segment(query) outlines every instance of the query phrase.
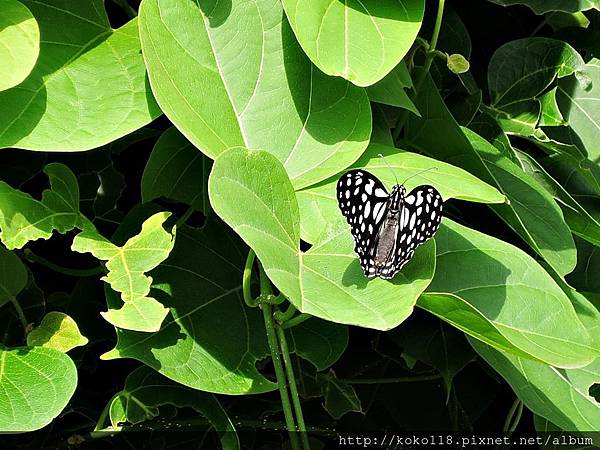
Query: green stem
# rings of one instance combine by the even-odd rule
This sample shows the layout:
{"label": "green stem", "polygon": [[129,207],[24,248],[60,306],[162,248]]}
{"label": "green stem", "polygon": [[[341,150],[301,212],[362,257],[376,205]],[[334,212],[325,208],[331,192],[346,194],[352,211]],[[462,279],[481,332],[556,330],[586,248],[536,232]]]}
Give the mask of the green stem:
{"label": "green stem", "polygon": [[295,305],[290,304],[286,310],[287,311],[275,311],[274,316],[275,320],[281,324],[291,319],[294,315],[297,310],[294,306]]}
{"label": "green stem", "polygon": [[261,303],[267,338],[274,367],[286,424],[290,439],[291,446],[293,450],[300,450],[300,446],[290,401],[286,385],[286,380],[280,356],[272,315],[272,306],[267,303]]}
{"label": "green stem", "polygon": [[184,213],[177,221],[175,225],[176,228],[179,228],[184,225],[191,216],[194,213],[195,209],[193,206],[189,206],[187,210]]}
{"label": "green stem", "polygon": [[256,307],[258,304],[256,300],[252,297],[251,290],[251,284],[252,270],[255,259],[255,254],[253,250],[250,250],[247,257],[243,273],[243,282],[242,286],[243,296],[245,303],[250,307]]}
{"label": "green stem", "polygon": [[24,256],[28,261],[40,264],[56,272],[75,277],[85,277],[98,275],[104,273],[104,270],[102,266],[98,266],[93,268],[87,269],[76,269],[68,268],[55,264],[44,258],[34,253],[28,249],[24,249]]}
{"label": "green stem", "polygon": [[313,316],[311,315],[306,313],[302,313],[288,320],[281,325],[282,329],[287,329],[295,326],[311,318]]}
{"label": "green stem", "polygon": [[345,379],[339,380],[346,383],[355,385],[360,384],[387,384],[398,383],[417,382],[433,380],[441,379],[443,377],[439,374],[434,374],[432,375],[427,375],[408,377],[386,378],[362,379]]}
{"label": "green stem", "polygon": [[[414,86],[414,98],[417,97],[428,74],[434,58],[436,54],[436,48],[441,28],[444,10],[445,0],[438,0],[438,9],[432,37],[427,51],[424,65]],[[398,140],[399,136],[407,121],[410,113],[408,110],[404,110],[400,115],[396,124],[393,135],[394,143]]]}
{"label": "green stem", "polygon": [[11,295],[10,300],[10,301],[15,309],[20,322],[24,330],[25,335],[27,334],[28,328],[28,323],[25,315],[16,297],[12,296]]}
{"label": "green stem", "polygon": [[276,329],[287,375],[288,382],[298,426],[298,430],[300,433],[303,449],[304,450],[310,450],[309,442],[301,406],[300,399],[298,392],[293,368],[285,335],[285,330],[278,325]]}
{"label": "green stem", "polygon": [[523,408],[523,402],[517,397],[510,408],[504,423],[503,428],[503,432],[510,434],[514,432],[520,420],[522,414]]}
{"label": "green stem", "polygon": [[272,290],[269,278],[267,276],[262,265],[259,260],[259,266],[260,284],[261,296],[271,296],[272,294]]}

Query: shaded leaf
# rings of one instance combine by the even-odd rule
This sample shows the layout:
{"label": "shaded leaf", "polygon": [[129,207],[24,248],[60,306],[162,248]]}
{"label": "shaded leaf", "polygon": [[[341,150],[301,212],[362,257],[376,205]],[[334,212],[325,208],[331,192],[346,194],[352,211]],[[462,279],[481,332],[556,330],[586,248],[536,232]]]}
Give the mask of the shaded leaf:
{"label": "shaded leaf", "polygon": [[[104,355],[102,359],[133,358],[141,361],[172,380],[192,388],[215,393],[240,394],[258,393],[274,390],[276,386],[257,371],[256,361],[269,355],[262,317],[258,310],[246,308],[241,296],[241,286],[242,274],[247,251],[235,237],[228,234],[223,224],[210,221],[200,230],[184,227],[178,231],[175,246],[168,259],[152,271],[154,294],[170,311],[171,315],[163,323],[159,332],[146,333],[117,329],[118,342],[115,348]],[[114,292],[108,292],[109,307],[116,301]]]}
{"label": "shaded leaf", "polygon": [[555,11],[574,12],[592,9],[600,9],[600,3],[596,0],[490,0],[493,2],[502,5],[507,6],[519,4],[528,6],[530,8],[537,14],[542,14],[551,11]]}
{"label": "shaded leaf", "polygon": [[348,342],[348,327],[315,318],[310,319],[289,329],[293,345],[292,349],[303,358],[309,361],[320,371],[325,370],[336,362],[347,348]]}
{"label": "shaded leaf", "polygon": [[1,246],[0,247],[0,306],[15,298],[26,286],[28,279],[28,274],[26,268],[18,256],[14,253]]}
{"label": "shaded leaf", "polygon": [[0,384],[3,388],[0,394],[0,432],[23,432],[37,430],[47,425],[64,409],[74,392],[77,384],[77,370],[72,360],[65,354],[53,349],[37,347],[32,348],[24,347],[7,349],[0,346]]}
{"label": "shaded leaf", "polygon": [[1,0],[0,5],[0,59],[3,63],[0,72],[0,91],[14,87],[23,81],[29,74],[33,68],[39,55],[40,45],[40,33],[38,25],[30,10],[17,0]]}
{"label": "shaded leaf", "polygon": [[31,347],[37,346],[51,348],[59,351],[65,353],[74,348],[79,346],[83,346],[88,343],[88,339],[80,333],[77,323],[69,316],[61,312],[51,311],[42,320],[42,322],[27,335],[27,345]]}
{"label": "shaded leaf", "polygon": [[82,151],[101,146],[145,125],[161,114],[148,88],[137,30],[137,21],[133,20],[117,30],[111,29],[102,0],[87,0],[78,2],[46,0],[32,0],[23,2],[32,12],[39,25],[42,43],[38,60],[30,75],[18,86],[0,93],[0,147],[15,147],[35,150]]}
{"label": "shaded leaf", "polygon": [[352,386],[338,379],[331,369],[327,374],[317,374],[317,382],[320,384],[322,393],[325,399],[324,407],[329,414],[335,419],[339,419],[346,414],[350,412],[363,412],[360,400]]}
{"label": "shaded leaf", "polygon": [[407,94],[406,89],[411,89],[413,86],[411,78],[405,63],[402,60],[394,69],[378,82],[368,87],[367,92],[371,101],[391,106],[399,107],[410,111],[419,116],[421,115]]}
{"label": "shaded leaf", "polygon": [[162,197],[191,205],[197,210],[206,212],[208,207],[207,203],[206,184],[202,181],[207,179],[211,164],[205,156],[200,152],[175,128],[170,128],[162,134],[156,143],[145,167],[141,183],[142,201],[147,202]]}
{"label": "shaded leaf", "polygon": [[[240,0],[219,3],[203,0],[198,3],[185,0],[143,0],[140,12],[140,37],[152,89],[165,113],[184,135],[207,156],[214,158],[230,147],[240,146],[269,151],[283,162],[295,187],[299,188],[319,181],[338,172],[356,160],[366,147],[371,131],[370,107],[366,93],[343,80],[326,76],[310,63],[295,40],[279,3],[266,0],[247,2]],[[238,39],[240,27],[244,28],[244,39]]]}
{"label": "shaded leaf", "polygon": [[328,74],[344,77],[359,86],[369,86],[380,80],[394,68],[410,49],[420,29],[424,11],[424,0],[355,0],[343,2],[332,0],[283,0],[287,17],[302,48],[320,70]]}
{"label": "shaded leaf", "polygon": [[143,366],[128,374],[124,388],[111,401],[109,412],[112,426],[117,427],[121,424],[128,422],[134,424],[153,419],[158,415],[158,406],[173,405],[179,408],[189,407],[206,417],[220,436],[222,445],[224,450],[232,450],[239,449],[239,443],[233,423],[215,396],[211,394],[195,391],[189,388],[173,382],[148,367]]}

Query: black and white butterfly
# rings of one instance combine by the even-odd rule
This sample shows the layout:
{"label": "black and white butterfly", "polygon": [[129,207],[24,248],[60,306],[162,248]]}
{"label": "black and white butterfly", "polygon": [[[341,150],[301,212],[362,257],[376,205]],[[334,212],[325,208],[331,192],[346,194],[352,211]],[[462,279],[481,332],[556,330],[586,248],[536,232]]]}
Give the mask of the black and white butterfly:
{"label": "black and white butterfly", "polygon": [[412,257],[417,247],[431,238],[438,229],[441,221],[443,200],[439,192],[431,185],[420,185],[407,194],[403,184],[396,184],[389,194],[380,180],[366,170],[358,169],[345,173],[337,182],[337,196],[340,209],[350,226],[355,243],[355,250],[359,257],[364,274],[369,278],[378,276],[384,279],[392,279]]}

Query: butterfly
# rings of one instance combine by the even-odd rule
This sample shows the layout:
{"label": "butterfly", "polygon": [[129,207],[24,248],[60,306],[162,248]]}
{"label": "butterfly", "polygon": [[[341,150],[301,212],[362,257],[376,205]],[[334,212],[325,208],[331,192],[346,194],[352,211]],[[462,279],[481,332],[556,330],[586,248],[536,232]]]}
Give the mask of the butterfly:
{"label": "butterfly", "polygon": [[369,278],[377,276],[383,279],[392,279],[412,257],[417,247],[432,237],[438,229],[441,221],[443,200],[440,194],[433,186],[427,185],[416,186],[408,195],[404,184],[396,184],[388,194],[382,182],[372,174],[362,169],[355,169],[342,175],[337,184],[337,198],[340,209],[350,226],[355,243],[355,251],[358,255],[364,274]]}

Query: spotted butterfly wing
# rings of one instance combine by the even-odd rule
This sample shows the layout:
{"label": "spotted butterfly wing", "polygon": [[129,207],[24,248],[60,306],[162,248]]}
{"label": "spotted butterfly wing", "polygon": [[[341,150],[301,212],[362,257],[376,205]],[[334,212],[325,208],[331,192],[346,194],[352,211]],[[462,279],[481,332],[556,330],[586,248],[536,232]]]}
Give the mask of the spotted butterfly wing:
{"label": "spotted butterfly wing", "polygon": [[432,237],[439,227],[442,215],[442,197],[434,187],[427,185],[418,186],[407,195],[403,185],[396,185],[389,195],[381,182],[371,174],[363,170],[353,170],[342,176],[338,182],[337,191],[340,209],[350,225],[355,242],[355,250],[359,256],[361,265],[365,275],[369,277],[378,276],[384,279],[392,279],[412,257],[417,247]]}
{"label": "spotted butterfly wing", "polygon": [[389,195],[381,181],[368,172],[361,170],[353,170],[344,174],[338,181],[337,188],[338,205],[350,226],[355,243],[355,251],[359,257],[361,265],[365,274],[373,272],[373,252],[376,247],[377,236],[382,221],[386,214]]}

